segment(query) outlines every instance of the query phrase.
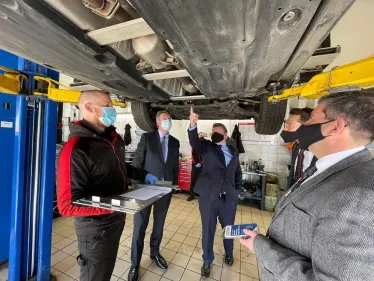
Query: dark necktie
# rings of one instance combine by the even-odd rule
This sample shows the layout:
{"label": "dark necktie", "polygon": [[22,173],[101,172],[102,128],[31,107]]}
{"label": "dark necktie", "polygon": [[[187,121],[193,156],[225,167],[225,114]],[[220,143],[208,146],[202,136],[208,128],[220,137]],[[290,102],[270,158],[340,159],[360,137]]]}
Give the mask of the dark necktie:
{"label": "dark necktie", "polygon": [[[223,180],[220,182],[222,183],[221,187],[220,194],[226,194],[226,184],[227,186],[226,181],[226,175]],[[225,167],[226,165],[226,159],[224,155],[224,153],[222,149],[222,145],[221,148],[221,150],[223,155],[225,159]]]}
{"label": "dark necktie", "polygon": [[166,136],[163,136],[161,144],[162,145],[162,149],[163,161],[166,162],[165,159],[166,161]]}
{"label": "dark necktie", "polygon": [[226,194],[226,179],[225,177],[222,181],[221,189],[220,193],[222,194]]}
{"label": "dark necktie", "polygon": [[303,174],[303,170],[304,152],[306,150],[302,149],[301,148],[298,154],[297,162],[295,172],[294,178],[294,182],[298,181],[302,176]]}
{"label": "dark necktie", "polygon": [[302,183],[310,177],[317,171],[317,167],[315,165],[306,169],[301,178],[291,186],[289,190],[286,192],[285,197],[287,197],[295,190],[300,187]]}

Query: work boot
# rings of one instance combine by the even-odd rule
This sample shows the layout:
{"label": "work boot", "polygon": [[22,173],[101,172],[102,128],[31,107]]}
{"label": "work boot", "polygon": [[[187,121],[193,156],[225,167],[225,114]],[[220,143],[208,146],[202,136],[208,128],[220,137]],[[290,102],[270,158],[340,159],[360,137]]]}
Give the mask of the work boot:
{"label": "work boot", "polygon": [[226,254],[225,257],[225,264],[229,266],[232,266],[234,262],[234,258],[232,257],[228,257]]}
{"label": "work boot", "polygon": [[210,265],[203,264],[202,268],[201,269],[201,275],[202,277],[206,277],[206,278],[210,276]]}
{"label": "work boot", "polygon": [[195,197],[195,195],[194,194],[190,194],[188,198],[187,197],[187,201],[192,201]]}

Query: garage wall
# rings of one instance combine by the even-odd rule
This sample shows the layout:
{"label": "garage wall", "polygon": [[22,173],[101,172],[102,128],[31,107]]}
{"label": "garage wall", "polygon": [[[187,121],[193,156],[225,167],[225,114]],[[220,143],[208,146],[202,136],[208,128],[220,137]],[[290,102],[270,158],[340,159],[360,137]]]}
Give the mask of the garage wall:
{"label": "garage wall", "polygon": [[374,9],[374,0],[356,0],[356,1],[331,32],[331,45],[334,46],[339,45],[343,47],[340,54],[326,70],[329,71],[331,67],[338,66],[358,60],[368,57],[374,54],[374,38],[372,28],[373,30],[373,17],[372,12]]}
{"label": "garage wall", "polygon": [[[253,120],[201,120],[198,124],[198,130],[207,134],[209,140],[211,131],[212,124],[216,122],[221,122],[227,127],[230,136],[236,124],[241,123],[249,123],[244,125],[240,125],[239,129],[242,135],[243,144],[246,152],[240,155],[240,161],[244,162],[258,160],[261,158],[265,166],[265,170],[271,172],[278,174],[282,186],[286,185],[286,178],[288,174],[287,164],[290,163],[291,158],[283,142],[278,135],[274,136],[267,136],[259,135],[255,133]],[[188,139],[187,131],[189,124],[189,120],[173,120],[173,126],[170,133],[180,141],[180,151],[183,157],[191,157],[191,148]],[[132,139],[132,143],[127,149],[131,151],[135,150],[141,137],[136,135],[136,125],[130,113],[131,112],[130,105],[126,110],[126,114],[119,114],[117,122],[115,124],[118,132],[122,135],[124,134],[124,127],[128,122],[132,127],[131,131]]]}

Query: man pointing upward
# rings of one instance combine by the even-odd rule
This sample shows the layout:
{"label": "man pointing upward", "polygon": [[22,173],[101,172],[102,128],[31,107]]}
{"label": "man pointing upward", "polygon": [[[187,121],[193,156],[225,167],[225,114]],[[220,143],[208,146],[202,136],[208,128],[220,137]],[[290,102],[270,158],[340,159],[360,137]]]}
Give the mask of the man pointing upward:
{"label": "man pointing upward", "polygon": [[[226,143],[228,135],[226,127],[220,123],[213,124],[211,141],[199,139],[197,125],[199,117],[194,111],[191,105],[190,112],[190,127],[188,131],[190,144],[196,152],[203,156],[204,162],[203,170],[195,187],[195,191],[199,195],[199,207],[202,220],[202,225],[203,231],[202,236],[203,258],[204,262],[201,271],[201,275],[205,277],[210,277],[210,267],[214,259],[213,245],[214,241],[214,237],[216,230],[217,216],[222,227],[234,224],[239,191],[242,181],[242,174],[239,162],[239,154],[236,148]],[[230,266],[234,263],[233,250],[233,240],[224,240],[225,256],[225,263]]]}

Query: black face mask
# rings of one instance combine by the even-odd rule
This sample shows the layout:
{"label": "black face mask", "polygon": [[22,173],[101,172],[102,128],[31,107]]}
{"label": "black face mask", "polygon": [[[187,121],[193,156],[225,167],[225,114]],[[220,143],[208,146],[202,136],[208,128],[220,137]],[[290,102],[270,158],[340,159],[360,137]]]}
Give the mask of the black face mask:
{"label": "black face mask", "polygon": [[202,141],[206,138],[203,137],[199,137],[199,140]]}
{"label": "black face mask", "polygon": [[297,131],[293,132],[291,132],[283,130],[280,135],[280,137],[285,141],[283,142],[288,143],[296,141],[298,139],[298,135]]}
{"label": "black face mask", "polygon": [[324,124],[329,123],[336,120],[331,120],[326,122],[309,125],[301,125],[299,129],[297,131],[299,144],[301,149],[305,149],[307,150],[311,145],[320,141],[326,138],[326,136],[323,136],[321,130],[321,126]]}
{"label": "black face mask", "polygon": [[224,135],[220,134],[221,133],[214,132],[211,137],[212,141],[212,142],[217,143],[219,143],[224,140]]}

